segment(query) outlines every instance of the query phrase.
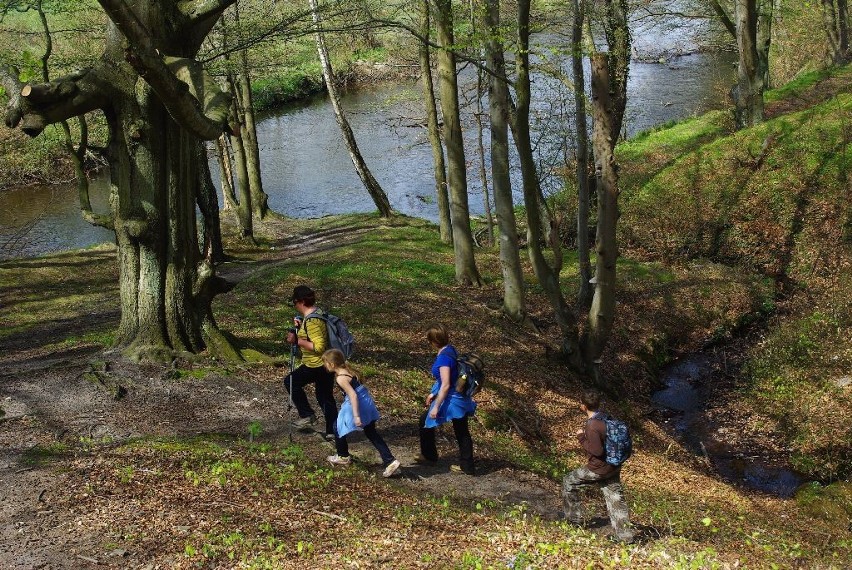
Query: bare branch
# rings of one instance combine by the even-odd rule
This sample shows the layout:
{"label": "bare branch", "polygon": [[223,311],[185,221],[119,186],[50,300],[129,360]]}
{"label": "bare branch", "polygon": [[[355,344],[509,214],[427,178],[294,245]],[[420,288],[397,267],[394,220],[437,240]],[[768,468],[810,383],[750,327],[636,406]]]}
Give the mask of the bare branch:
{"label": "bare branch", "polygon": [[16,107],[7,111],[6,126],[15,127],[22,121],[21,129],[30,136],[34,137],[41,133],[47,125],[59,122],[98,109],[104,109],[110,102],[108,86],[104,85],[104,81],[95,69],[85,69],[47,83],[25,85],[20,91],[20,96]]}
{"label": "bare branch", "polygon": [[[217,105],[209,109],[202,109],[198,99],[194,97],[189,85],[180,80],[170,71],[162,57],[152,44],[150,33],[132,11],[124,0],[98,0],[110,18],[129,41],[130,45],[126,52],[126,59],[154,90],[174,120],[183,128],[201,140],[213,140],[228,129],[226,113],[222,113],[218,103],[231,96],[223,93],[221,98],[216,99]],[[204,111],[208,111],[212,114],[208,117]]]}

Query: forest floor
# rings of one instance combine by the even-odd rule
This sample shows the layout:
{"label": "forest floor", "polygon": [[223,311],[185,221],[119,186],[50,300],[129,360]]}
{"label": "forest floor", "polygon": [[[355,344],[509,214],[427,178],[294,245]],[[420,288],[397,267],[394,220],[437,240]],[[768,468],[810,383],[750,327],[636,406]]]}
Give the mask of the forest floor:
{"label": "forest floor", "polygon": [[[632,407],[644,449],[631,461],[625,485],[636,500],[638,544],[624,547],[607,541],[610,529],[599,493],[589,495],[590,515],[583,529],[569,529],[561,519],[560,477],[583,459],[570,434],[583,422],[572,395],[578,386],[558,382],[559,368],[549,356],[517,366],[519,354],[548,353],[547,344],[534,335],[513,337],[487,324],[492,287],[473,294],[468,301],[483,323],[458,324],[458,342],[495,357],[489,369],[493,381],[472,427],[477,447],[477,476],[473,478],[449,470],[457,453],[450,429],[438,432],[442,459],[434,466],[417,466],[417,415],[430,382],[397,362],[413,358],[425,370],[431,357],[419,334],[436,315],[427,301],[393,298],[349,284],[359,296],[373,295],[375,305],[403,313],[407,320],[381,330],[385,344],[400,343],[398,354],[361,349],[384,416],[379,428],[402,464],[400,474],[383,481],[376,453],[362,436],[351,438],[355,467],[331,470],[324,459],[335,451],[319,434],[294,431],[282,380],[288,368],[286,352],[277,339],[263,346],[275,361],[235,367],[180,358],[170,366],[140,365],[104,351],[102,336],[117,326],[113,247],[2,264],[5,271],[30,270],[31,283],[5,289],[8,310],[42,295],[43,303],[65,298],[53,317],[0,339],[0,492],[0,568],[45,568],[439,568],[708,567],[738,567],[741,548],[754,549],[733,512],[756,512],[773,520],[784,519],[791,503],[743,491],[715,478],[703,458],[691,456],[653,422],[655,411],[639,400]],[[276,270],[294,280],[309,268],[353,259],[346,249],[368,236],[375,222],[294,228],[299,222],[279,220],[268,224],[272,236],[260,247],[230,247],[238,259],[220,266],[220,274],[239,283],[224,320],[227,329],[251,337],[272,297],[279,299],[274,314],[287,311],[285,300],[292,284],[276,286]],[[704,529],[712,530],[708,515],[735,520],[721,552],[699,537]],[[784,532],[771,538],[788,551],[779,560],[808,568],[793,537]],[[551,460],[522,442],[538,442],[563,459]],[[258,306],[249,320],[239,315],[253,299]],[[452,288],[425,292],[429,295],[469,294]],[[625,321],[646,312],[639,307],[625,310]],[[372,362],[388,361],[389,369],[377,374]],[[423,546],[440,535],[446,548]],[[280,338],[282,323],[273,316],[274,338]],[[388,224],[409,232],[410,220]],[[732,297],[723,299],[727,306],[746,306]],[[513,436],[494,429],[500,422]],[[60,285],[47,283],[61,273]]]}
{"label": "forest floor", "polygon": [[[327,442],[319,432],[297,430],[288,424],[298,416],[290,408],[282,380],[289,367],[281,360],[277,365],[246,368],[240,376],[208,374],[201,378],[188,376],[176,381],[172,368],[126,362],[117,355],[105,355],[99,345],[65,348],[55,344],[69,330],[52,324],[18,338],[5,339],[0,345],[0,374],[3,415],[0,429],[0,568],[43,568],[136,567],[137,553],[117,548],[103,555],[104,528],[80,526],[80,516],[95,516],[72,507],[83,474],[99,459],[89,456],[90,447],[102,449],[144,437],[189,437],[219,434],[247,437],[247,417],[263,425],[263,440],[289,441],[307,449],[319,462],[334,452],[333,442]],[[450,472],[451,459],[443,459],[433,466],[415,465],[414,460],[419,451],[416,426],[398,426],[382,430],[403,466],[396,480],[414,492],[439,495],[450,493],[488,501],[529,504],[534,511],[553,520],[562,511],[558,485],[539,476],[481,460],[475,486],[466,475]],[[294,255],[309,256],[341,244],[331,231],[300,236],[278,235],[278,246],[258,262],[225,264],[220,274],[236,282],[279,263],[291,261]],[[80,333],[103,326],[117,327],[117,314],[112,307],[102,305],[87,311],[85,317],[66,324]],[[373,463],[375,452],[363,436],[353,435],[351,449],[357,462]],[[452,450],[454,443],[444,431],[438,438],[441,449]],[[97,380],[100,372],[112,378],[109,384]],[[115,389],[119,384],[128,393],[116,398]],[[112,257],[107,252],[97,251],[94,256]],[[607,523],[602,519],[595,523],[602,527]]]}

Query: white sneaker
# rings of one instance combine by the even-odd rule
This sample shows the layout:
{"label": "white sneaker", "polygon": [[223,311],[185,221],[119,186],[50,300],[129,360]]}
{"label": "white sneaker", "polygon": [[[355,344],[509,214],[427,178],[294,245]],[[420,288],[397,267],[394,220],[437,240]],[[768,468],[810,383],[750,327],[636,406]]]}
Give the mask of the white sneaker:
{"label": "white sneaker", "polygon": [[351,456],[341,457],[336,454],[328,457],[327,456],[327,460],[334,465],[345,466],[350,465],[351,461]]}
{"label": "white sneaker", "polygon": [[382,476],[386,478],[391,477],[395,473],[396,473],[400,466],[400,460],[395,460],[388,464],[384,470]]}

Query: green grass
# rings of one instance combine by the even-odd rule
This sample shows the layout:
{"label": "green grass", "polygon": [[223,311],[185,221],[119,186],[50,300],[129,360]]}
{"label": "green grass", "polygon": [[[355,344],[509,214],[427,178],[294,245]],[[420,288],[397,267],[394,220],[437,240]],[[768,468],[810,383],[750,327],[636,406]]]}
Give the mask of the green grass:
{"label": "green grass", "polygon": [[[640,186],[625,186],[623,201],[622,235],[627,240],[667,259],[701,256],[745,265],[770,273],[784,268],[778,264],[792,263],[791,270],[807,270],[808,257],[789,254],[790,239],[809,239],[808,228],[799,226],[803,208],[813,203],[842,204],[845,198],[836,181],[845,179],[852,159],[843,134],[852,117],[852,96],[843,94],[816,107],[769,121],[759,126],[707,144],[678,158]],[[750,169],[767,138],[772,141],[758,171]]]}
{"label": "green grass", "polygon": [[54,442],[45,445],[39,444],[29,448],[22,454],[22,463],[29,466],[36,467],[40,467],[67,456],[71,451],[68,445],[60,442]]}

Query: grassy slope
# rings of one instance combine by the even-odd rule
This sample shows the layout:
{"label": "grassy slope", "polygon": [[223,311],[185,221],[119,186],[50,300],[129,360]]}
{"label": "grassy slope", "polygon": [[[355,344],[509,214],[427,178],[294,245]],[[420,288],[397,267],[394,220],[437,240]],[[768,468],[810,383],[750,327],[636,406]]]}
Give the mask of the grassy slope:
{"label": "grassy slope", "polygon": [[[850,267],[852,260],[852,210],[849,206],[852,159],[849,144],[852,139],[852,67],[812,73],[768,95],[768,121],[757,127],[730,134],[725,114],[710,114],[658,132],[650,133],[621,147],[622,167],[626,171],[621,232],[630,249],[646,258],[681,262],[685,259],[706,259],[738,265],[775,281],[777,312],[762,343],[752,349],[746,367],[745,401],[753,410],[772,419],[772,429],[784,436],[798,468],[824,480],[847,477],[852,469],[852,395],[844,388],[852,362],[852,319]],[[642,158],[651,154],[653,165],[647,166]]]}
{"label": "grassy slope", "polygon": [[[157,550],[170,567],[189,568],[200,562],[243,567],[333,567],[349,561],[376,567],[498,568],[513,560],[539,568],[576,567],[715,568],[743,564],[748,567],[793,566],[801,561],[846,566],[852,554],[824,518],[810,515],[792,502],[751,495],[707,476],[705,467],[643,417],[644,406],[641,398],[622,410],[635,426],[638,450],[624,474],[636,523],[654,538],[631,547],[613,545],[595,534],[531,516],[522,505],[482,501],[475,503],[453,496],[422,496],[358,469],[332,471],[323,465],[324,448],[297,448],[279,440],[252,445],[234,438],[175,441],[152,440],[76,451],[97,456],[96,466],[71,471],[81,484],[63,500],[90,513],[91,522],[109,519],[135,551]],[[499,315],[500,277],[497,254],[489,251],[477,255],[487,286],[473,292],[453,285],[452,250],[439,242],[434,226],[405,218],[386,223],[369,216],[347,216],[295,223],[292,227],[308,232],[342,230],[356,238],[355,244],[259,269],[215,304],[219,323],[252,347],[279,354],[282,324],[293,315],[284,300],[295,283],[311,282],[328,305],[345,316],[360,341],[358,360],[385,415],[385,430],[416,423],[432,357],[421,336],[425,326],[437,318],[452,322],[456,345],[476,348],[487,358],[490,388],[482,394],[474,429],[478,457],[555,478],[583,461],[569,436],[581,419],[576,408],[577,383],[562,365],[544,355],[556,329],[538,295],[530,295],[531,309],[545,330],[541,336],[516,328]],[[647,391],[647,365],[640,357],[660,342],[692,348],[765,302],[765,283],[707,261],[669,271],[656,264],[623,260],[620,274],[625,295],[610,355],[611,373],[639,379],[630,389]],[[97,251],[0,264],[0,282],[9,296],[0,311],[2,323],[20,323],[29,312],[41,315],[15,332],[49,321],[54,307],[18,284],[37,280],[50,290],[72,287],[85,297],[97,294],[94,284],[115,282],[106,252]],[[72,335],[60,332],[55,342],[64,347],[99,341],[114,322]],[[435,552],[421,546],[436,534],[470,525],[478,530],[447,539],[450,548]],[[72,263],[88,281],[71,285],[56,267]],[[276,377],[276,370],[259,364],[250,375]],[[244,257],[262,257],[264,250],[232,250]],[[74,320],[74,308],[66,306],[61,318]],[[164,528],[186,529],[178,533],[159,532]],[[230,374],[247,374],[243,368],[232,368]]]}

